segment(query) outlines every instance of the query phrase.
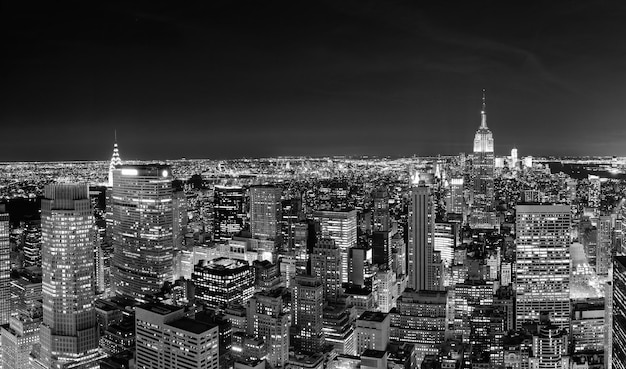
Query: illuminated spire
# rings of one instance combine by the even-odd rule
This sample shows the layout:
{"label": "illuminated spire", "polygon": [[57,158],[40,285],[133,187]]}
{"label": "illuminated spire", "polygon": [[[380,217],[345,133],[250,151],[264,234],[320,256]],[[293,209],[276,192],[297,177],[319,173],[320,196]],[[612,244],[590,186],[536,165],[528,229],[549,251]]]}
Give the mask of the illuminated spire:
{"label": "illuminated spire", "polygon": [[483,129],[487,129],[486,116],[486,89],[483,88],[482,91],[482,100],[481,119],[481,123],[480,128]]}
{"label": "illuminated spire", "polygon": [[114,144],[113,153],[110,164],[109,169],[108,181],[109,187],[112,187],[113,183],[113,178],[112,174],[115,167],[121,165],[122,163],[121,159],[119,155],[118,147],[117,142],[117,136],[116,131],[115,129],[114,134],[115,139]]}

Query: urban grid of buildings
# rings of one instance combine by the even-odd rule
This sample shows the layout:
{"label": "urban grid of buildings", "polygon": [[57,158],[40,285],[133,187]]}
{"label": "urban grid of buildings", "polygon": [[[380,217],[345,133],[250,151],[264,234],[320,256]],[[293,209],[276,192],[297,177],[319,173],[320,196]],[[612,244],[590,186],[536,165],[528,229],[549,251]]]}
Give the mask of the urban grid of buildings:
{"label": "urban grid of buildings", "polygon": [[240,368],[575,369],[626,368],[626,246],[624,242],[626,183],[620,158],[585,159],[520,157],[514,147],[510,156],[495,156],[484,91],[479,125],[470,154],[424,158],[287,158],[222,161],[181,160],[155,164],[122,161],[116,141],[110,163],[2,163],[0,219],[0,368],[4,369],[41,368]]}

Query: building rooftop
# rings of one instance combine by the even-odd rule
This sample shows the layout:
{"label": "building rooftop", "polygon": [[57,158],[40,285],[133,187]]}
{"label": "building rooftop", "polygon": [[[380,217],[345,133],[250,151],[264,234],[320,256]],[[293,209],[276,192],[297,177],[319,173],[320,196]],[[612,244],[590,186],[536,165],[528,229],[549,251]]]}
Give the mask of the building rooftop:
{"label": "building rooftop", "polygon": [[191,333],[196,334],[200,334],[210,330],[218,326],[217,325],[188,318],[184,317],[179,319],[178,319],[167,324],[168,325]]}
{"label": "building rooftop", "polygon": [[388,315],[388,314],[376,311],[366,311],[357,319],[361,320],[379,322],[383,322]]}
{"label": "building rooftop", "polygon": [[160,315],[167,315],[172,313],[183,309],[183,307],[175,306],[161,303],[153,302],[155,303],[151,303],[145,304],[140,306],[140,308]]}
{"label": "building rooftop", "polygon": [[366,349],[361,355],[361,357],[366,357],[379,358],[379,359],[384,357],[386,353],[386,351],[377,350],[371,349]]}

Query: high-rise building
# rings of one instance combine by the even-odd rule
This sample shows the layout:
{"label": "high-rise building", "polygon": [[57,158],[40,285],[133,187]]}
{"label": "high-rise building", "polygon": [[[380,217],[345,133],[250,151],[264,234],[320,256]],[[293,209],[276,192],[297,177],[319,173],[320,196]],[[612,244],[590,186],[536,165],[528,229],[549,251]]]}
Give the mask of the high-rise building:
{"label": "high-rise building", "polygon": [[280,187],[265,185],[263,186],[254,186],[250,187],[250,230],[253,238],[274,239],[280,234],[281,230],[279,223],[281,219],[281,199],[282,191]]}
{"label": "high-rise building", "polygon": [[214,214],[213,236],[215,241],[224,242],[229,240],[243,229],[244,225],[244,192],[242,187],[236,186],[215,186],[214,191],[214,200],[213,204]]}
{"label": "high-rise building", "polygon": [[136,336],[136,369],[162,369],[176,368],[193,369],[217,369],[219,365],[219,338],[218,325],[187,317],[183,308],[160,304],[148,304],[136,308],[135,316]]}
{"label": "high-rise building", "polygon": [[116,168],[117,167],[122,165],[122,162],[119,153],[117,141],[115,136],[114,148],[113,146],[113,151],[109,167],[108,180],[108,187],[112,187],[113,185],[113,172]]}
{"label": "high-rise building", "polygon": [[415,345],[415,350],[418,368],[426,355],[433,355],[438,353],[439,347],[445,340],[448,320],[448,297],[446,291],[416,291],[408,289],[397,299],[397,307],[390,312],[390,340],[399,342],[403,342]]}
{"label": "high-rise building", "polygon": [[373,231],[388,232],[390,227],[389,199],[389,195],[386,189],[380,189],[373,192]]}
{"label": "high-rise building", "polygon": [[247,316],[248,320],[247,330],[249,334],[261,339],[265,342],[265,346],[267,351],[267,361],[274,367],[284,367],[289,357],[289,333],[290,317],[283,307],[284,306],[282,289],[276,289],[255,294],[248,302]]}
{"label": "high-rise building", "polygon": [[98,357],[98,341],[97,324],[94,306],[94,276],[93,239],[92,235],[94,219],[86,185],[62,184],[46,185],[41,206],[42,229],[43,319],[40,330],[41,352],[38,361],[39,365],[48,368],[64,367],[68,366],[84,368],[98,367],[95,361]]}
{"label": "high-rise building", "polygon": [[416,290],[440,290],[439,268],[435,262],[434,251],[435,215],[432,203],[430,188],[423,183],[421,183],[411,189],[411,201],[409,207],[408,238],[408,254],[407,258],[408,262],[408,286]]}
{"label": "high-rise building", "polygon": [[195,298],[208,306],[215,308],[223,308],[232,304],[245,304],[252,296],[254,292],[254,277],[249,264],[245,261],[220,257],[208,263],[202,260],[195,266],[191,277],[195,287]]}
{"label": "high-rise building", "polygon": [[569,329],[570,315],[569,287],[570,273],[570,233],[571,211],[569,205],[516,205],[516,252],[517,268],[516,272],[517,290],[516,318],[518,327],[527,322],[538,323],[541,312],[551,312],[552,316],[551,321],[559,327]]}
{"label": "high-rise building", "polygon": [[604,299],[597,299],[581,302],[577,302],[573,304],[571,324],[571,333],[573,352],[574,354],[579,352],[590,351],[602,352],[604,348],[605,338],[605,308]]}
{"label": "high-rise building", "polygon": [[390,237],[388,231],[374,231],[372,234],[372,260],[373,264],[379,265],[381,267],[391,267],[391,262],[392,252],[390,244]]}
{"label": "high-rise building", "polygon": [[613,266],[613,275],[612,316],[610,320],[612,320],[612,325],[611,329],[612,341],[611,363],[613,369],[626,369],[626,256],[615,256]]}
{"label": "high-rise building", "polygon": [[293,345],[296,350],[305,354],[312,354],[320,351],[324,339],[322,331],[323,325],[323,309],[324,305],[323,292],[324,288],[318,278],[310,275],[299,275],[296,279],[292,294],[292,315]]}
{"label": "high-rise building", "polygon": [[360,355],[366,350],[370,349],[382,351],[386,350],[387,344],[389,340],[390,318],[389,314],[375,311],[366,311],[360,315],[355,324],[356,350],[356,354]]}
{"label": "high-rise building", "polygon": [[42,283],[40,274],[35,275],[22,273],[19,279],[14,279],[11,283],[12,315],[8,325],[1,326],[1,345],[2,352],[1,361],[3,369],[32,369],[29,360],[29,356],[34,346],[39,344],[39,335],[42,318]]}
{"label": "high-rise building", "polygon": [[324,238],[332,238],[341,252],[342,260],[341,279],[342,283],[348,282],[348,265],[349,249],[355,247],[357,243],[357,210],[352,210],[348,211],[318,211],[314,212],[314,218],[320,225],[320,236]]}
{"label": "high-rise building", "polygon": [[32,221],[26,222],[26,227],[24,231],[24,244],[23,248],[24,256],[24,267],[41,267],[41,226],[40,222]]}
{"label": "high-rise building", "polygon": [[0,212],[0,325],[7,324],[11,313],[11,303],[10,288],[11,280],[10,276],[11,270],[10,249],[9,230],[9,214],[7,213]]}
{"label": "high-rise building", "polygon": [[486,214],[492,210],[494,199],[494,141],[492,133],[487,126],[486,103],[485,90],[483,89],[482,107],[481,114],[481,124],[475,135],[474,141],[472,169],[473,185],[473,197],[472,212],[476,214],[478,219],[479,223],[483,223],[482,215]]}
{"label": "high-rise building", "polygon": [[319,277],[324,287],[324,299],[327,301],[337,301],[342,294],[341,269],[341,251],[336,245],[334,240],[329,238],[322,238],[313,249],[313,253],[310,255],[311,261],[311,266],[312,274]]}
{"label": "high-rise building", "polygon": [[464,212],[465,201],[464,196],[464,179],[461,177],[456,177],[450,179],[448,183],[449,185],[446,200],[446,209],[447,213],[459,214],[463,214]]}
{"label": "high-rise building", "polygon": [[124,165],[116,168],[113,172],[113,188],[112,192],[114,228],[113,237],[114,251],[112,270],[115,294],[145,302],[145,296],[158,293],[165,282],[171,282],[173,278],[173,222],[172,199],[172,177],[169,165],[151,164],[149,165]]}
{"label": "high-rise building", "polygon": [[324,308],[323,315],[323,333],[325,344],[332,345],[338,354],[355,355],[354,328],[350,314],[350,310],[345,308],[343,305],[328,305]]}

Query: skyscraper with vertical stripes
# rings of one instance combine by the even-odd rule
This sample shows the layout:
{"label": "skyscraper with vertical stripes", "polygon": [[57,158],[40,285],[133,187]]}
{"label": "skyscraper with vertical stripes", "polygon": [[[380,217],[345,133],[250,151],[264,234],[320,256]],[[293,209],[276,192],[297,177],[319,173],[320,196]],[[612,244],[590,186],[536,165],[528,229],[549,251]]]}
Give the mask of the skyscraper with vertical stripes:
{"label": "skyscraper with vertical stripes", "polygon": [[98,368],[98,341],[97,324],[94,303],[95,296],[94,289],[93,226],[94,220],[87,185],[69,184],[53,184],[45,187],[45,194],[41,204],[42,230],[42,270],[43,320],[40,330],[41,353],[36,363],[45,368],[75,367],[80,368]]}
{"label": "skyscraper with vertical stripes", "polygon": [[171,170],[168,165],[150,164],[148,165],[124,165],[116,168],[113,172],[112,207],[113,213],[113,237],[114,253],[112,266],[113,286],[115,294],[145,302],[145,296],[157,293],[166,281],[172,281],[173,275],[173,218],[172,199],[173,195]]}

